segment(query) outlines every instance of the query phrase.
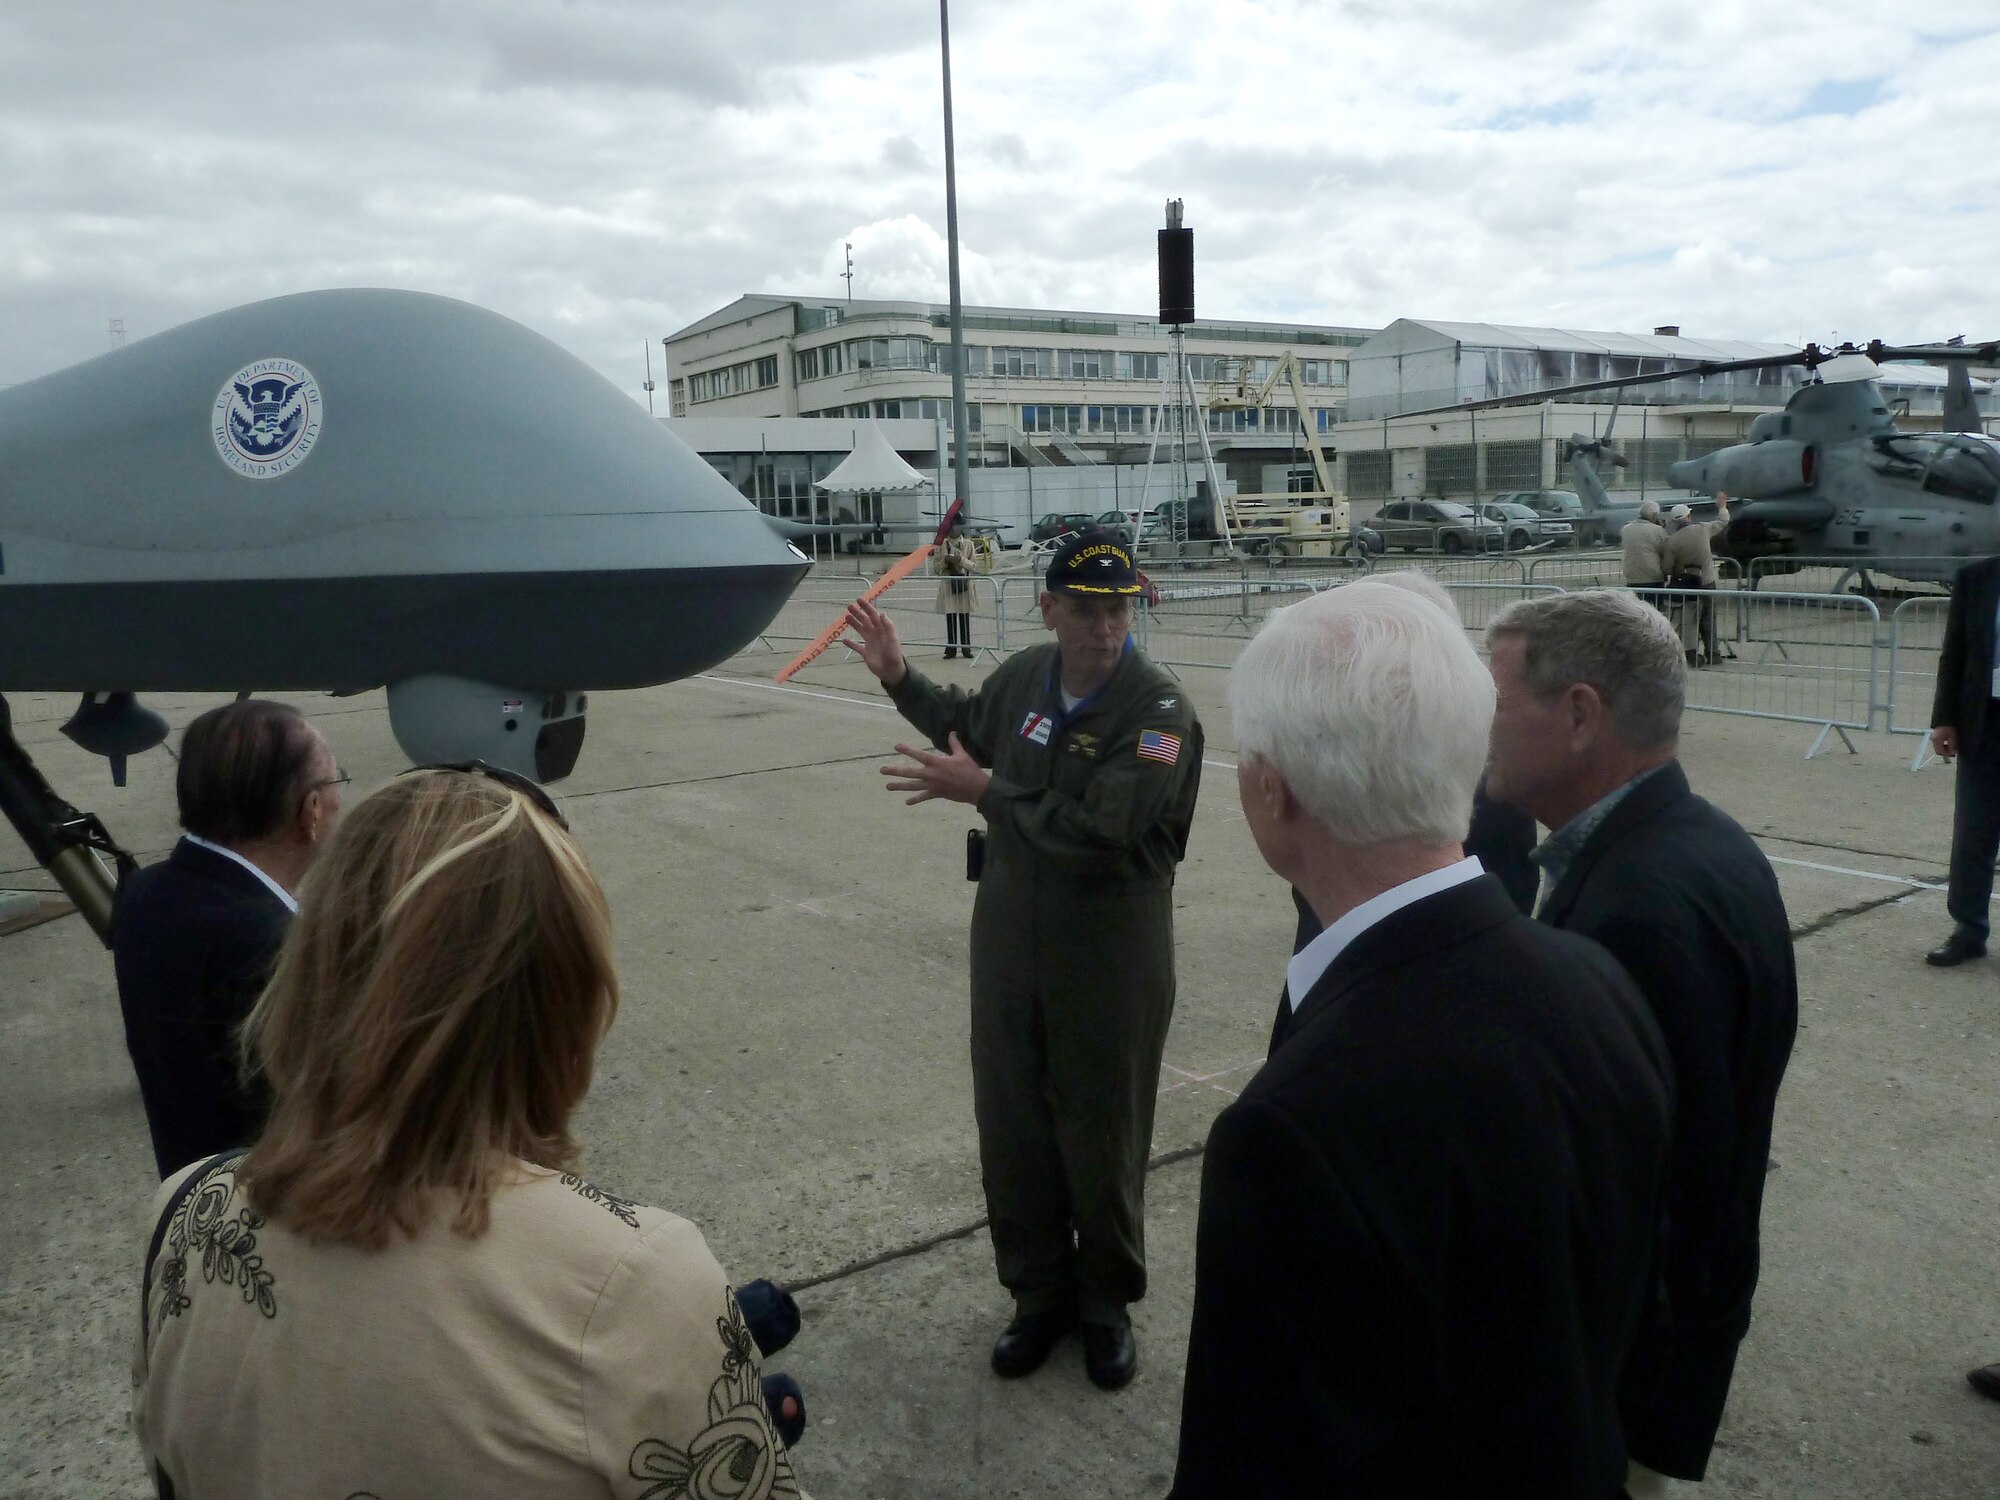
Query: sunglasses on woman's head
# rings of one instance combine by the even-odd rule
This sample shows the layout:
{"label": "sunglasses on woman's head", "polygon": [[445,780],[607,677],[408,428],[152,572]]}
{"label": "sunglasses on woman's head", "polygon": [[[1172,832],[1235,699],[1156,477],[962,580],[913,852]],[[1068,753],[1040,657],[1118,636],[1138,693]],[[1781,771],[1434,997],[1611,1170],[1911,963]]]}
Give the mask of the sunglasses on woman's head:
{"label": "sunglasses on woman's head", "polygon": [[410,767],[401,775],[440,771],[479,775],[499,783],[523,795],[567,833],[570,825],[555,801],[539,783],[517,772],[475,759],[451,763],[433,763]]}

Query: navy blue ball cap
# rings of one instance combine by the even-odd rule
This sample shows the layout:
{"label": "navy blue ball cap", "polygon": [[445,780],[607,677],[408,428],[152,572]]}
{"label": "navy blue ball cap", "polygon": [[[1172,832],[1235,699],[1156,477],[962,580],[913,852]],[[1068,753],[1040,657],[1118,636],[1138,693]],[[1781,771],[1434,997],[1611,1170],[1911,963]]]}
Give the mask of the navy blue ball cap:
{"label": "navy blue ball cap", "polygon": [[1092,527],[1072,536],[1057,550],[1045,576],[1046,587],[1051,591],[1090,595],[1138,595],[1142,589],[1130,550],[1119,540],[1104,530]]}

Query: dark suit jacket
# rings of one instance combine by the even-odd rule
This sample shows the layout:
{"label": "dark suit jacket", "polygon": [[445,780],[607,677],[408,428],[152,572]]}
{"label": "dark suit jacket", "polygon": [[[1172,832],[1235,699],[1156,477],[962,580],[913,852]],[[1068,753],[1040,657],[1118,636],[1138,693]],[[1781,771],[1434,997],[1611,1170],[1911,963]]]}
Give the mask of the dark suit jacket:
{"label": "dark suit jacket", "polygon": [[1967,752],[1976,750],[1994,726],[1988,724],[1991,696],[1991,675],[1995,660],[1995,612],[2000,603],[2000,556],[1967,564],[1959,571],[1950,604],[1937,674],[1931,725],[1954,725]]}
{"label": "dark suit jacket", "polygon": [[1541,920],[1596,939],[1622,963],[1648,1000],[1672,1053],[1679,1106],[1667,1203],[1664,1280],[1667,1323],[1658,1312],[1641,1335],[1622,1397],[1632,1456],[1667,1475],[1700,1479],[1719,1423],[1738,1345],[1748,1328],[1759,1263],[1758,1227],[1776,1099],[1797,1026],[1797,989],[1789,922],[1771,865],[1740,825],[1693,793],[1678,763],[1671,763],[1629,792],[1593,833],[1542,906]]}
{"label": "dark suit jacket", "polygon": [[127,1041],[139,1081],[161,1178],[192,1161],[253,1140],[262,1122],[263,1098],[238,1080],[235,1032],[262,991],[291,913],[260,880],[232,860],[183,840],[165,861],[133,873],[123,884],[115,909],[112,947]]}
{"label": "dark suit jacket", "polygon": [[1672,1109],[1666,1048],[1637,990],[1603,950],[1521,916],[1496,878],[1486,875],[1392,913],[1343,952],[1300,1006],[1295,1031],[1211,1128],[1202,1177],[1195,1293],[1174,1495],[1182,1500],[1386,1496],[1447,1500],[1488,1493],[1548,1500],[1611,1500],[1626,1474],[1615,1399],[1618,1375],[1649,1289]]}
{"label": "dark suit jacket", "polygon": [[[1467,856],[1478,858],[1486,871],[1499,879],[1516,905],[1524,914],[1532,911],[1539,878],[1538,869],[1529,857],[1538,839],[1534,817],[1519,809],[1487,798],[1483,779],[1475,793],[1470,827],[1463,847]],[[1292,891],[1297,917],[1293,954],[1299,953],[1323,931],[1323,925],[1295,886]],[[1273,1052],[1290,1030],[1293,1014],[1288,988],[1282,988],[1269,1048]]]}

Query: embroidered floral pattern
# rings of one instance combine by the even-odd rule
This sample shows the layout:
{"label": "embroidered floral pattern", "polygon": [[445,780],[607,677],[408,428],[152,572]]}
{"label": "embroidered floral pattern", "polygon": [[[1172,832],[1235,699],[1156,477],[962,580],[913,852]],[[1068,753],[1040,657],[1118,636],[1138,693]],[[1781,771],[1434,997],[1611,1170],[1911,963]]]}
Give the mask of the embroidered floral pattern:
{"label": "embroidered floral pattern", "polygon": [[716,1320],[717,1331],[724,1347],[722,1367],[725,1378],[735,1379],[752,1366],[754,1342],[742,1313],[741,1305],[732,1287],[729,1292],[727,1313]]}
{"label": "embroidered floral pattern", "polygon": [[164,1241],[169,1254],[160,1271],[160,1324],[191,1306],[187,1285],[189,1255],[198,1255],[204,1281],[238,1287],[246,1303],[254,1304],[266,1318],[276,1317],[274,1278],[256,1252],[258,1231],[265,1225],[264,1217],[241,1205],[231,1218],[228,1211],[236,1193],[233,1179],[225,1183],[243,1159],[240,1155],[218,1162],[204,1171],[196,1187],[182,1200],[171,1221]]}
{"label": "embroidered floral pattern", "polygon": [[633,1500],[798,1500],[800,1493],[783,1445],[771,1427],[752,1353],[752,1342],[732,1289],[727,1291],[725,1314],[716,1321],[724,1347],[723,1374],[710,1388],[707,1407],[708,1424],[684,1450],[659,1438],[647,1438],[634,1447],[628,1466],[632,1479],[648,1482]]}
{"label": "embroidered floral pattern", "polygon": [[588,1201],[597,1204],[634,1229],[640,1228],[635,1201],[610,1193],[573,1174],[563,1174],[559,1181]]}

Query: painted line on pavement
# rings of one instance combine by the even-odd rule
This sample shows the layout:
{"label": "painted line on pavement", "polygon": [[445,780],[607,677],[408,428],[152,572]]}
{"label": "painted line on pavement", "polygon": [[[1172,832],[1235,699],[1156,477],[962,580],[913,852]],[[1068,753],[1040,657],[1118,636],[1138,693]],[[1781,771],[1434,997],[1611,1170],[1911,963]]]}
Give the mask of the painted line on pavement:
{"label": "painted line on pavement", "polygon": [[1946,884],[1923,881],[1907,877],[1767,854],[1767,859],[1774,864],[1787,865],[1832,874],[1907,886],[1921,891],[1938,892],[1947,890]]}

